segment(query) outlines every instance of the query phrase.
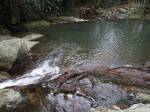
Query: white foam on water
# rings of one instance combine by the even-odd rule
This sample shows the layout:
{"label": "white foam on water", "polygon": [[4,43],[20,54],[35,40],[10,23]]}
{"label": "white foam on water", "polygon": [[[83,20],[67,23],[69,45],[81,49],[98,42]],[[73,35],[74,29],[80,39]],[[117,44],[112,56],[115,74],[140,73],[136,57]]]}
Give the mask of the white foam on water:
{"label": "white foam on water", "polygon": [[73,95],[72,94],[68,94],[67,97],[69,98],[73,98]]}
{"label": "white foam on water", "polygon": [[42,79],[47,77],[50,78],[55,79],[53,78],[57,77],[60,72],[60,68],[57,66],[50,66],[49,64],[50,60],[47,60],[43,62],[37,67],[31,71],[25,74],[24,75],[11,80],[7,80],[1,83],[0,84],[0,89],[7,88],[5,87],[20,86],[24,86],[34,84],[40,83],[40,82]]}

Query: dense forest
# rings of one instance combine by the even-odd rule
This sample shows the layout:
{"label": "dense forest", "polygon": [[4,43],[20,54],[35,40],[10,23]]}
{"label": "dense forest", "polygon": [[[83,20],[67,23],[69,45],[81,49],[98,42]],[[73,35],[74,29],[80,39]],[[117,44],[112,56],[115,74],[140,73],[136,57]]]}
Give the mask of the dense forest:
{"label": "dense forest", "polygon": [[[48,19],[49,17],[58,16],[70,16],[75,15],[76,8],[77,9],[81,7],[84,7],[97,9],[102,8],[109,8],[115,6],[119,6],[125,4],[127,4],[133,2],[137,3],[137,5],[139,5],[147,10],[149,10],[146,8],[149,8],[149,0],[20,0],[1,0],[0,3],[0,23],[3,24],[16,24],[29,21],[41,19]],[[80,12],[81,11],[78,11],[78,16]]]}

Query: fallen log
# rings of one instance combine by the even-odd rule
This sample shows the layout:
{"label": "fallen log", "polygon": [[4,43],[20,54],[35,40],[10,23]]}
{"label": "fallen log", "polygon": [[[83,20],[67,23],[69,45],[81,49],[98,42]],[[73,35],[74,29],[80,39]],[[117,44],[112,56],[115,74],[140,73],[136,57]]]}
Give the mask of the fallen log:
{"label": "fallen log", "polygon": [[114,69],[111,69],[105,74],[104,75],[110,78],[115,80],[119,80],[121,84],[121,82],[123,82],[129,85],[141,87],[145,87],[150,88],[150,74],[142,70],[140,70],[133,68],[135,69],[131,68],[118,68]]}
{"label": "fallen log", "polygon": [[150,88],[150,74],[143,69],[139,67],[130,67],[124,66],[113,68],[96,63],[97,64],[89,63],[91,64],[86,63],[84,64],[81,65],[83,66],[77,66],[70,69],[63,73],[62,75],[55,79],[53,81],[61,85],[62,84],[70,79],[80,76],[85,76],[87,74],[92,73],[92,75],[97,75],[101,77],[104,77],[111,81],[118,82],[120,83],[118,84],[126,84],[126,85],[142,87]]}

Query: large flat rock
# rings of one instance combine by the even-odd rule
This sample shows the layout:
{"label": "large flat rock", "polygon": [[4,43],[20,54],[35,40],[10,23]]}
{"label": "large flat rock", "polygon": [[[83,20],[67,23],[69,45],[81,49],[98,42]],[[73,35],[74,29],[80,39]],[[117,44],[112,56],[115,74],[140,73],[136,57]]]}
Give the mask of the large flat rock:
{"label": "large flat rock", "polygon": [[8,68],[11,68],[12,65],[16,59],[18,54],[19,49],[27,50],[27,52],[31,50],[32,47],[39,43],[38,41],[29,41],[40,37],[42,36],[37,34],[31,34],[33,35],[28,35],[23,38],[20,38],[8,36],[0,36],[1,41],[0,42],[0,66]]}

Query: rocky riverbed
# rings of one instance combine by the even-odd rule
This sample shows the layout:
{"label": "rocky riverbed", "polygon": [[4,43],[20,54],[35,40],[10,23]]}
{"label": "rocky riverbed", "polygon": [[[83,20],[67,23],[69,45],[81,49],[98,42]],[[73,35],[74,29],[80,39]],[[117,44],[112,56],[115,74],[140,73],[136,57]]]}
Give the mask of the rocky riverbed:
{"label": "rocky riverbed", "polygon": [[[103,112],[107,111],[114,112],[126,112],[130,111],[149,112],[149,99],[150,95],[148,89],[142,90],[129,85],[117,85],[110,81],[106,81],[102,80],[99,76],[93,74],[99,74],[96,70],[100,67],[98,63],[92,64],[95,69],[91,68],[90,64],[83,64],[82,66],[76,66],[79,67],[75,69],[71,68],[74,72],[70,72],[67,70],[70,74],[66,74],[66,72],[60,71],[56,72],[55,67],[50,68],[45,66],[49,63],[59,66],[60,63],[57,57],[61,56],[54,52],[54,54],[52,54],[46,59],[53,59],[53,61],[42,61],[41,64],[23,76],[20,76],[16,78],[2,82],[0,84],[1,90],[0,96],[4,98],[0,101],[1,109],[5,110],[6,112],[10,110],[17,111],[23,110],[24,111],[30,112],[30,110],[26,109],[26,106],[30,106],[33,108],[39,106],[45,112],[95,112]],[[144,67],[148,69],[149,65],[147,63]],[[61,74],[53,77],[50,76],[56,74]],[[101,68],[101,70],[105,69],[106,72],[109,69]],[[135,76],[134,79],[136,80],[138,77]],[[65,75],[65,80],[60,77],[64,77]],[[4,89],[6,87],[12,89]],[[25,106],[21,106],[22,102]],[[126,71],[124,68],[122,71]],[[139,103],[145,103],[143,104],[137,104]],[[104,72],[100,72],[100,74],[102,73]],[[112,69],[114,68],[109,68]],[[3,89],[2,88],[3,85]]]}
{"label": "rocky riverbed", "polygon": [[[143,21],[133,23],[133,20],[129,25],[133,25],[133,31],[131,32],[124,27],[125,31],[120,28],[120,23],[114,23],[110,22],[104,23],[90,22],[70,24],[61,24],[50,27],[53,29],[45,29],[37,34],[28,34],[15,37],[9,36],[1,36],[0,41],[0,65],[1,70],[0,75],[0,110],[7,112],[11,111],[14,112],[21,112],[19,111],[28,112],[109,112],[149,112],[150,95],[149,91],[150,79],[150,66],[148,50],[149,46],[149,40],[145,37],[149,34],[147,29],[148,23],[147,24],[146,29]],[[127,31],[131,35],[125,35]],[[17,73],[20,69],[22,72]],[[104,31],[100,29],[108,29]],[[141,41],[141,34],[143,37]],[[140,34],[139,38],[137,34]],[[25,67],[28,67],[24,70],[23,70]],[[136,64],[131,64],[136,62]],[[46,31],[46,33],[42,33]]]}

